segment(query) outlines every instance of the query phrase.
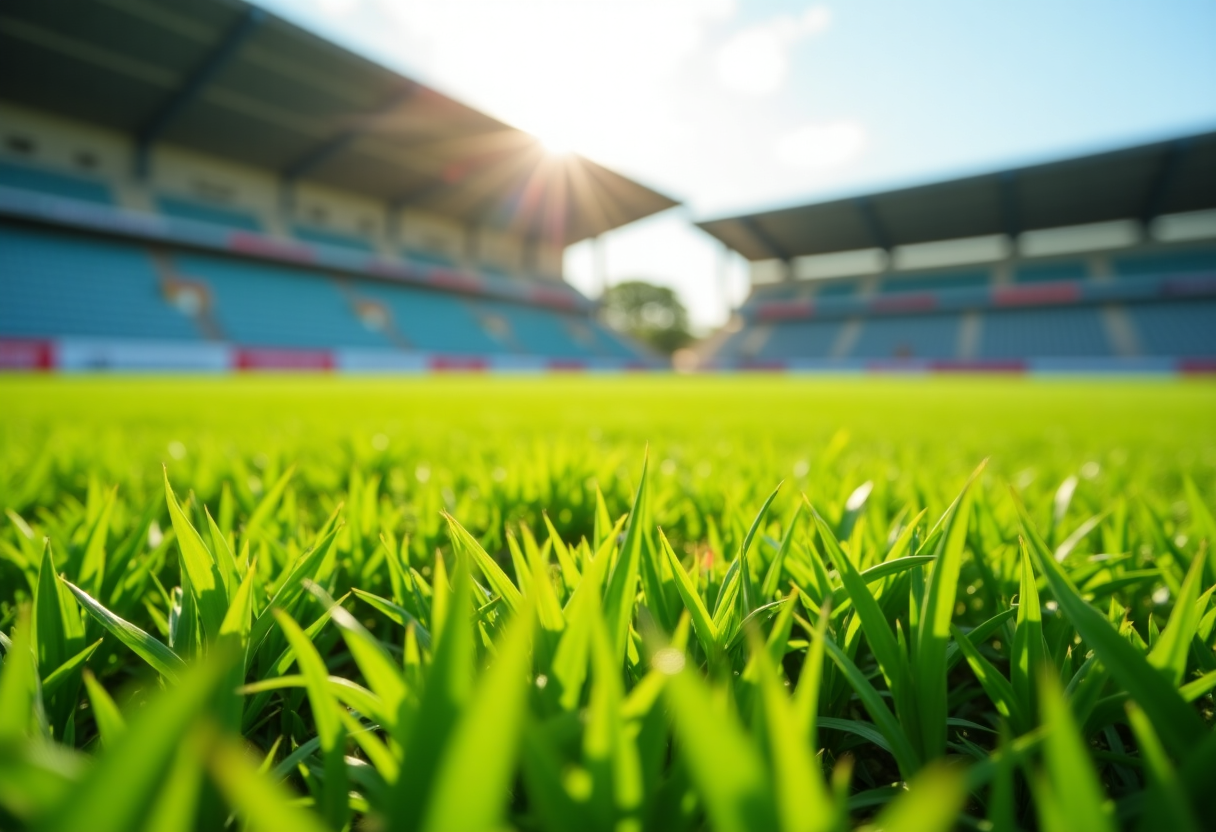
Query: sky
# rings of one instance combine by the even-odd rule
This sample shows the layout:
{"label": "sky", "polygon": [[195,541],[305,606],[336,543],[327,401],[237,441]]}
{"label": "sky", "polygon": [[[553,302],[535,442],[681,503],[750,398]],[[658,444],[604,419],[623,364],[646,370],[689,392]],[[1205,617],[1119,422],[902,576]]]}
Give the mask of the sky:
{"label": "sky", "polygon": [[[700,332],[720,325],[747,294],[746,264],[690,223],[699,220],[1059,158],[1216,128],[1216,0],[917,0],[838,0],[339,0],[259,0],[261,6],[531,133],[556,152],[578,152],[683,202],[678,208],[604,235],[600,256],[609,284],[636,277],[676,288]],[[566,278],[593,297],[601,290],[590,242],[567,250]]]}

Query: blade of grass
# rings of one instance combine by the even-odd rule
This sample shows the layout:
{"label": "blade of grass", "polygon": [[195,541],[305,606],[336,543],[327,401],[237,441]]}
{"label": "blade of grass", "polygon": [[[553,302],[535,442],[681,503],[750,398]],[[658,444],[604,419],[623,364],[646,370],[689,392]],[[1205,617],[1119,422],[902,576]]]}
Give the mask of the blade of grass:
{"label": "blade of grass", "polygon": [[429,795],[422,829],[437,832],[464,830],[471,832],[491,832],[505,827],[505,813],[514,779],[529,684],[531,633],[534,623],[532,609],[526,604],[512,622],[500,645],[497,658],[484,675],[468,706],[456,724],[442,754]]}
{"label": "blade of grass", "polygon": [[158,639],[132,624],[116,616],[79,588],[65,580],[61,579],[88,613],[121,642],[142,658],[158,672],[171,681],[177,681],[179,675],[185,668],[185,664],[175,652]]}
{"label": "blade of grass", "polygon": [[1202,721],[1164,676],[1150,664],[1146,657],[1121,636],[1101,613],[1085,602],[1051,555],[1050,551],[1038,533],[1018,495],[1013,492],[1014,504],[1021,518],[1023,529],[1039,568],[1045,575],[1057,602],[1078,633],[1100,658],[1103,665],[1115,679],[1148,714],[1167,748],[1181,759],[1197,745],[1205,733]]}

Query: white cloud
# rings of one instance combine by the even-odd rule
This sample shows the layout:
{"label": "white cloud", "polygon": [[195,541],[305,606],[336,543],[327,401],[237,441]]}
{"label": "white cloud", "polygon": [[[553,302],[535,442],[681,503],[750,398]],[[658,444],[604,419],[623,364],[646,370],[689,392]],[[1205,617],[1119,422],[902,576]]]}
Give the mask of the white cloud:
{"label": "white cloud", "polygon": [[828,7],[820,5],[811,7],[799,17],[784,15],[745,29],[732,37],[720,50],[717,57],[718,75],[724,86],[733,91],[754,95],[766,95],[777,91],[785,81],[790,63],[789,52],[797,42],[821,33],[827,29],[831,21],[831,12]]}
{"label": "white cloud", "polygon": [[824,171],[841,167],[856,159],[863,150],[867,140],[866,130],[860,123],[848,120],[840,120],[825,123],[804,125],[783,135],[778,141],[775,147],[776,158],[785,165],[804,170]]}

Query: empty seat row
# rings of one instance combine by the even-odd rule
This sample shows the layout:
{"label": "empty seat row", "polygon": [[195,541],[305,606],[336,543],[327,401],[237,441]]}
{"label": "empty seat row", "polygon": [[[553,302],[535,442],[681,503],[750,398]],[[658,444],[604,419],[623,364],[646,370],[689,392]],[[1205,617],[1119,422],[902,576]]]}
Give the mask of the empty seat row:
{"label": "empty seat row", "polygon": [[146,250],[123,243],[104,239],[41,232],[0,223],[0,336],[42,336],[66,334],[102,337],[120,337],[138,334],[141,338],[198,340],[203,337],[194,320],[165,303],[154,263]]}
{"label": "empty seat row", "polygon": [[473,356],[515,353],[566,359],[638,357],[628,345],[587,318],[503,301],[474,301],[457,295],[380,281],[340,277],[285,265],[193,252],[154,252],[129,242],[0,223],[0,337],[80,336],[185,340],[219,339],[248,346],[309,349],[350,348],[408,349]]}
{"label": "empty seat row", "polygon": [[[963,315],[953,313],[845,319],[829,319],[760,324],[747,327],[725,339],[715,355],[723,362],[744,361],[773,362],[801,359],[842,358],[872,360],[901,359],[953,360],[968,359],[999,361],[1045,358],[1100,358],[1117,356],[1106,315],[1126,314],[1137,354],[1153,357],[1216,357],[1216,300],[1150,302],[1125,305],[1120,311],[1094,306],[1057,307],[994,310],[975,315],[966,323]],[[845,338],[846,327],[855,328]]]}

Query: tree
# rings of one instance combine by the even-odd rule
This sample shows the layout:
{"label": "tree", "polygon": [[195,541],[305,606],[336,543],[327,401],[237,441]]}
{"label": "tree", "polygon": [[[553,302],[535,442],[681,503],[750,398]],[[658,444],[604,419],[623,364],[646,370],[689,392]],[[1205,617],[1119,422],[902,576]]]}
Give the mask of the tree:
{"label": "tree", "polygon": [[607,324],[618,331],[625,333],[664,354],[670,354],[689,343],[693,339],[688,330],[688,317],[686,309],[672,289],[655,285],[639,280],[629,280],[611,287],[601,297],[601,312]]}

